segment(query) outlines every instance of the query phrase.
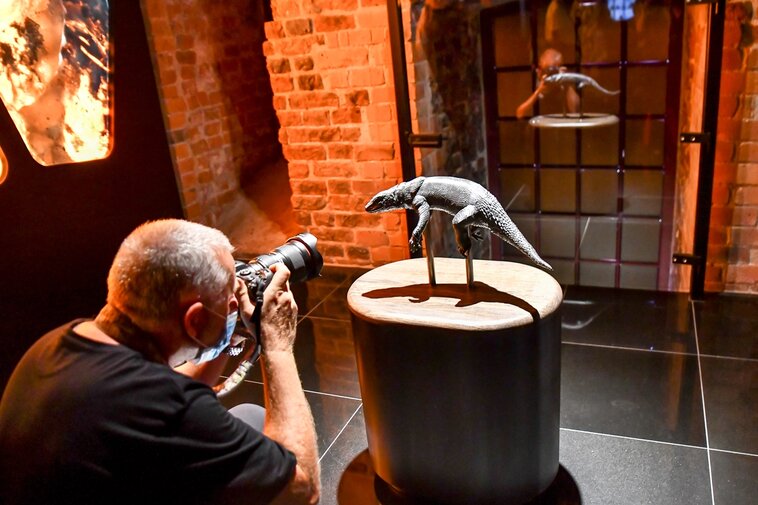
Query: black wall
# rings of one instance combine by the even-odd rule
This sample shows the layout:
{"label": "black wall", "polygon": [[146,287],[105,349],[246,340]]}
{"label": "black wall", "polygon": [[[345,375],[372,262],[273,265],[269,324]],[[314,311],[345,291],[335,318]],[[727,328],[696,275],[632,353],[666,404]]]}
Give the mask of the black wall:
{"label": "black wall", "polygon": [[114,95],[114,140],[112,153],[107,159],[73,165],[41,166],[33,160],[4,107],[0,107],[0,145],[7,156],[9,171],[6,181],[0,185],[0,345],[0,384],[4,385],[13,367],[25,349],[46,330],[76,317],[89,317],[97,312],[105,299],[107,270],[120,242],[137,225],[147,220],[164,217],[182,217],[182,209],[169,150],[139,1],[111,1],[112,82]]}

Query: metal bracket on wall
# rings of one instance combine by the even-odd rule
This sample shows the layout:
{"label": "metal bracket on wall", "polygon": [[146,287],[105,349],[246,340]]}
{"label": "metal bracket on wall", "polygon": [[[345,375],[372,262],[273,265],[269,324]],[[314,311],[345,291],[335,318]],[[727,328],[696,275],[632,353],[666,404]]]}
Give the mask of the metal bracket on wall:
{"label": "metal bracket on wall", "polygon": [[703,259],[699,256],[693,254],[681,253],[675,253],[672,257],[672,261],[674,264],[689,265],[695,265],[699,266],[703,264]]}
{"label": "metal bracket on wall", "polygon": [[409,133],[407,139],[410,146],[414,148],[439,148],[442,146],[442,142],[447,139],[446,137],[441,134],[421,134]]}
{"label": "metal bracket on wall", "polygon": [[680,135],[680,142],[685,143],[697,143],[705,145],[710,145],[710,132],[681,132]]}

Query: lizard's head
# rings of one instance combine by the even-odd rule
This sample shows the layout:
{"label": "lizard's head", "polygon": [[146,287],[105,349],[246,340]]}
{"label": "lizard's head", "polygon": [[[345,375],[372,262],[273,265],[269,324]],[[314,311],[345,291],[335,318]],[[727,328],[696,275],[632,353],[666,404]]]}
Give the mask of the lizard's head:
{"label": "lizard's head", "polygon": [[365,205],[365,210],[370,213],[382,212],[404,208],[404,204],[398,199],[398,193],[395,187],[379,192]]}

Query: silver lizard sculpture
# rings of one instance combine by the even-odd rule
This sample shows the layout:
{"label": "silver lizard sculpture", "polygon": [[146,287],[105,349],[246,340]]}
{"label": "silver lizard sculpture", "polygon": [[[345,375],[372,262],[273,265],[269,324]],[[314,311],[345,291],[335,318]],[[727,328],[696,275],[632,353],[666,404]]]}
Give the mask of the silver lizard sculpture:
{"label": "silver lizard sculpture", "polygon": [[595,79],[584,74],[568,72],[560,72],[547,76],[542,80],[547,84],[558,85],[562,86],[568,84],[574,84],[579,91],[586,86],[590,86],[607,95],[616,95],[620,93],[620,90],[612,91],[608,90],[600,85],[598,83]]}
{"label": "silver lizard sculpture", "polygon": [[[484,228],[514,247],[526,256],[535,264],[547,270],[552,270],[551,266],[540,257],[506,213],[499,201],[491,193],[478,183],[462,178],[442,176],[425,177],[421,176],[378,193],[365,205],[366,211],[372,213],[403,209],[412,209],[419,213],[419,221],[413,232],[409,242],[412,251],[419,250],[423,232],[428,223],[431,210],[438,210],[453,215],[453,226],[459,252],[466,257],[471,249],[470,227]],[[479,234],[471,229],[473,238],[482,239]]]}

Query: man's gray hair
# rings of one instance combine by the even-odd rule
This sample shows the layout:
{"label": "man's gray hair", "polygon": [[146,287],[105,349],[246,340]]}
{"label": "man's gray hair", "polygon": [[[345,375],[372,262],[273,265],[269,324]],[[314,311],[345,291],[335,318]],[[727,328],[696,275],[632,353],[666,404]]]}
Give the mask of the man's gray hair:
{"label": "man's gray hair", "polygon": [[165,219],[145,223],[133,231],[122,243],[115,257],[108,276],[108,303],[136,319],[160,321],[172,316],[177,309],[182,294],[195,291],[204,302],[216,299],[232,281],[230,271],[220,261],[220,253],[227,251],[231,253],[234,249],[226,236],[220,231],[200,224],[178,219]]}

